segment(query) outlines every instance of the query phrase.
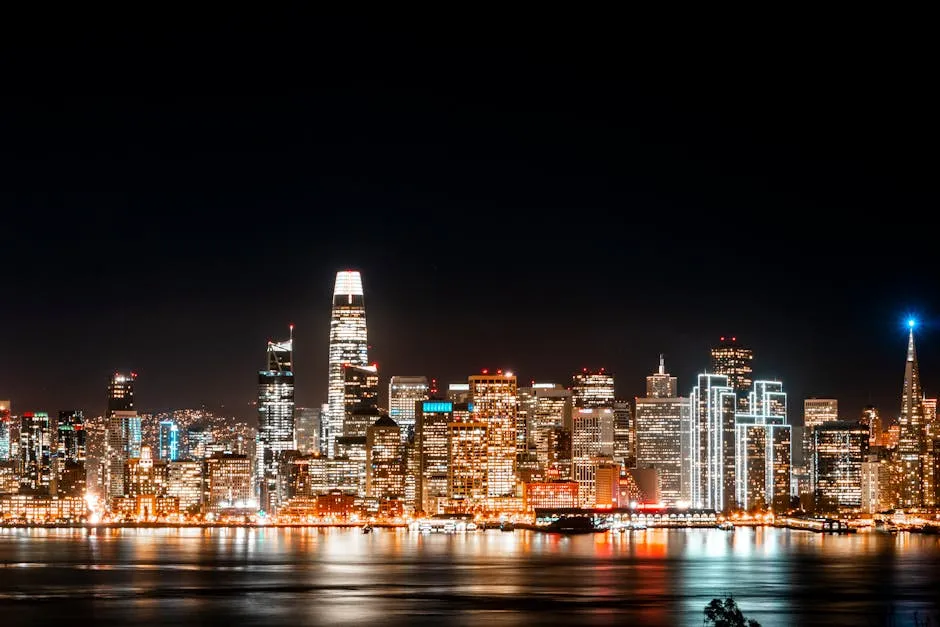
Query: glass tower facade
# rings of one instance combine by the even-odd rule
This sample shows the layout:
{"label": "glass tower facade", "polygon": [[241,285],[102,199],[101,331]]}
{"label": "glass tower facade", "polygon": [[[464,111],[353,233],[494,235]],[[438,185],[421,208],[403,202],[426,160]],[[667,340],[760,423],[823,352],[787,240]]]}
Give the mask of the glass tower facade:
{"label": "glass tower facade", "polygon": [[158,458],[164,461],[175,461],[179,459],[179,430],[177,424],[170,420],[164,420],[159,423]]}
{"label": "glass tower facade", "polygon": [[394,376],[390,378],[389,389],[389,416],[400,426],[403,439],[407,439],[409,432],[414,432],[416,425],[416,411],[417,403],[428,399],[429,387],[427,378],[423,376]]}
{"label": "glass tower facade", "polygon": [[574,374],[572,378],[572,398],[574,407],[578,408],[583,407],[612,407],[615,399],[613,375],[602,368],[596,371],[591,371],[585,368],[580,372]]}
{"label": "glass tower facade", "polygon": [[728,379],[728,384],[736,394],[738,407],[742,412],[747,410],[746,404],[752,384],[752,366],[753,354],[752,350],[739,344],[736,337],[720,337],[720,342],[718,346],[711,349],[712,368],[711,372],[718,375],[725,375]]}
{"label": "glass tower facade", "polygon": [[325,444],[328,455],[333,457],[336,437],[343,436],[343,423],[345,416],[344,365],[363,366],[368,365],[368,341],[362,282],[360,272],[348,270],[337,272],[333,296],[329,346],[329,362],[327,440]]}
{"label": "glass tower facade", "polygon": [[692,507],[725,511],[732,508],[734,497],[735,479],[734,430],[735,411],[738,398],[726,375],[700,374],[690,396],[689,461],[689,490]]}
{"label": "glass tower facade", "polygon": [[258,404],[259,418],[256,455],[256,477],[259,488],[258,493],[261,507],[271,511],[276,508],[281,500],[277,492],[277,476],[281,452],[296,449],[294,434],[294,375],[292,367],[293,339],[282,342],[267,342],[267,369],[259,371],[259,389]]}
{"label": "glass tower facade", "polygon": [[770,508],[780,513],[789,509],[791,461],[791,429],[787,421],[787,398],[781,382],[771,381],[756,381],[748,403],[752,413],[735,415],[735,476],[736,480],[735,497],[737,505],[743,509],[760,508]]}
{"label": "glass tower facade", "polygon": [[658,373],[647,377],[647,398],[636,398],[636,467],[640,469],[652,468],[656,470],[661,503],[673,508],[681,501],[688,499],[683,493],[683,457],[682,434],[683,424],[689,420],[689,399],[676,396],[677,379],[666,373],[661,359]]}
{"label": "glass tower facade", "polygon": [[518,401],[516,376],[498,370],[496,374],[482,374],[469,377],[469,385],[473,405],[474,421],[487,425],[487,484],[488,497],[512,496],[515,490],[516,430],[516,418]]}

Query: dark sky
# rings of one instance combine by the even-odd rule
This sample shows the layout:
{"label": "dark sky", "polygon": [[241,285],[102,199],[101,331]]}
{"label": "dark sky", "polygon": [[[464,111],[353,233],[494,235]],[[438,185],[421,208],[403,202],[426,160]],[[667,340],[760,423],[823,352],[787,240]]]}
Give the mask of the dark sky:
{"label": "dark sky", "polygon": [[452,17],[422,31],[416,23],[284,13],[264,19],[169,23],[159,28],[107,30],[79,22],[72,31],[26,31],[6,41],[0,124],[0,228],[5,253],[0,271],[0,398],[12,398],[16,412],[74,407],[103,411],[107,376],[115,369],[136,369],[141,409],[222,404],[247,417],[266,341],[296,324],[297,403],[308,406],[325,400],[330,295],[337,269],[362,269],[372,352],[383,374],[427,374],[446,384],[485,367],[513,369],[522,378],[568,382],[574,369],[603,366],[615,373],[620,396],[640,395],[661,351],[685,394],[719,335],[733,334],[754,349],[756,376],[783,379],[798,423],[804,396],[836,396],[849,416],[870,401],[896,414],[902,381],[907,314],[923,320],[918,343],[927,393],[939,393],[937,256],[937,104],[927,35],[883,21],[770,30],[767,22],[728,31],[607,20],[603,15],[479,25]]}

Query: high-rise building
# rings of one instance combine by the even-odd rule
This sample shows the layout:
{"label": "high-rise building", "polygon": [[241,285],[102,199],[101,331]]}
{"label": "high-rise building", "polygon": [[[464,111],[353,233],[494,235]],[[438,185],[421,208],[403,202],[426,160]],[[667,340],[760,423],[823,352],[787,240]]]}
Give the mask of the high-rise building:
{"label": "high-rise building", "polygon": [[924,410],[924,415],[926,435],[928,442],[935,439],[940,438],[940,425],[937,420],[938,416],[937,412],[938,404],[938,398],[925,398],[924,397],[922,402]]}
{"label": "high-rise building", "polygon": [[812,447],[814,440],[812,432],[814,428],[822,424],[839,420],[837,399],[825,398],[809,398],[804,400],[803,423],[803,438],[801,443],[803,464],[808,468],[808,488],[811,493],[815,491],[815,479],[813,475],[813,452]]}
{"label": "high-rise building", "polygon": [[751,413],[738,413],[735,417],[735,499],[738,507],[748,510],[754,508],[770,508],[777,512],[784,512],[789,509],[791,488],[791,429],[787,421],[787,397],[780,382],[759,380],[754,383],[748,404]]}
{"label": "high-rise building", "polygon": [[122,497],[125,493],[124,477],[126,460],[140,457],[142,441],[142,431],[141,418],[136,411],[134,398],[136,373],[125,374],[116,371],[110,378],[108,388],[108,411],[105,422],[106,432],[106,456],[104,477],[105,481],[104,492],[107,497]]}
{"label": "high-rise building", "polygon": [[25,490],[37,494],[49,495],[52,478],[52,447],[53,435],[49,415],[45,412],[24,412],[21,417],[20,437],[21,491]]}
{"label": "high-rise building", "polygon": [[[365,437],[367,428],[373,424],[382,415],[378,408],[379,380],[377,365],[363,366],[343,365],[344,379],[344,416],[342,424],[342,437]],[[340,454],[334,451],[334,456]]]}
{"label": "high-rise building", "polygon": [[615,399],[614,384],[614,376],[603,368],[593,372],[585,368],[580,372],[574,373],[572,379],[572,398],[574,407],[579,408],[604,407],[611,408]]}
{"label": "high-rise building", "polygon": [[683,493],[683,481],[682,475],[683,463],[682,428],[690,419],[690,399],[676,396],[678,379],[665,372],[664,364],[661,357],[658,373],[647,377],[647,398],[635,398],[636,450],[636,468],[657,470],[658,492],[664,505],[674,507],[689,497]]}
{"label": "high-rise building", "polygon": [[321,407],[295,407],[295,435],[297,450],[304,454],[320,454],[320,445],[321,423],[322,411]]}
{"label": "high-rise building", "polygon": [[343,423],[345,416],[345,388],[344,365],[363,366],[368,365],[368,341],[363,288],[359,271],[348,270],[337,272],[333,295],[329,345],[328,432],[325,444],[328,455],[333,456],[335,438],[343,435]]}
{"label": "high-rise building", "polygon": [[860,421],[864,425],[868,426],[870,435],[870,446],[874,447],[882,445],[883,422],[882,422],[879,411],[874,405],[868,405],[863,409]]}
{"label": "high-rise building", "polygon": [[83,497],[86,492],[87,475],[86,470],[87,444],[84,415],[82,411],[74,410],[59,411],[56,426],[56,435],[53,445],[53,459],[52,480],[55,487],[51,491],[60,496],[74,496]]}
{"label": "high-rise building", "polygon": [[614,461],[625,468],[634,468],[636,464],[636,426],[631,400],[619,399],[613,402],[614,428]]}
{"label": "high-rise building", "polygon": [[[571,426],[572,392],[560,384],[550,383],[533,383],[530,387],[519,388],[519,412],[525,416],[526,449],[534,449],[537,463],[543,470],[548,466],[549,459],[548,436],[552,429]],[[517,450],[519,439],[517,432]]]}
{"label": "high-rise building", "polygon": [[9,461],[15,458],[13,447],[12,435],[13,427],[11,416],[11,404],[9,400],[0,400],[0,461]]}
{"label": "high-rise building", "polygon": [[416,402],[415,445],[417,449],[418,461],[415,508],[428,514],[437,514],[439,509],[438,504],[448,496],[449,444],[450,424],[469,416],[469,405],[437,399]]}
{"label": "high-rise building", "polygon": [[294,398],[295,378],[292,366],[293,341],[292,337],[293,325],[290,326],[291,336],[287,341],[279,342],[268,341],[266,353],[266,369],[259,371],[258,405],[259,417],[256,451],[256,476],[258,501],[261,507],[269,511],[274,511],[281,501],[277,489],[277,477],[281,454],[285,451],[297,449],[294,439]]}
{"label": "high-rise building", "polygon": [[734,507],[735,474],[734,421],[738,398],[726,375],[700,374],[690,396],[689,461],[689,488],[690,502],[693,507],[726,511]]}
{"label": "high-rise building", "polygon": [[470,395],[470,387],[468,383],[452,383],[448,385],[447,399],[456,403],[465,403],[469,401]]}
{"label": "high-rise building", "polygon": [[391,376],[389,386],[389,416],[400,426],[403,439],[407,438],[409,432],[414,432],[416,423],[416,402],[428,400],[429,388],[428,379],[424,376]]}
{"label": "high-rise building", "polygon": [[449,501],[453,510],[461,512],[473,512],[483,509],[489,492],[487,482],[488,478],[489,442],[488,432],[489,424],[477,418],[476,412],[471,412],[466,421],[455,421],[448,424],[448,483]]}
{"label": "high-rise building", "polygon": [[752,369],[753,351],[739,344],[736,337],[729,336],[720,337],[720,342],[718,346],[711,349],[712,373],[727,376],[728,384],[736,394],[738,409],[742,411],[746,411],[747,396],[752,386]]}
{"label": "high-rise building", "polygon": [[148,495],[165,496],[166,492],[166,462],[153,459],[151,446],[141,445],[141,457],[128,460],[125,465],[125,493],[127,497],[135,498]]}
{"label": "high-rise building", "polygon": [[403,498],[404,492],[403,453],[404,445],[401,440],[401,429],[388,415],[381,417],[367,429],[366,442],[366,492],[369,497],[378,499]]}
{"label": "high-rise building", "polygon": [[914,324],[912,320],[909,324],[909,336],[899,419],[899,432],[895,471],[897,483],[897,506],[903,509],[924,507],[925,497],[924,487],[925,469],[928,465],[926,427],[926,419],[923,402],[924,395],[921,386],[914,342]]}
{"label": "high-rise building", "polygon": [[869,435],[867,429],[858,422],[850,421],[827,421],[813,428],[813,472],[816,479],[814,495],[814,506],[818,513],[838,512],[845,513],[858,512],[862,506],[862,464],[867,460]]}
{"label": "high-rise building", "polygon": [[591,508],[596,505],[596,476],[598,465],[613,464],[614,426],[613,408],[599,406],[595,407],[581,407],[572,412],[572,450],[571,454],[572,472],[571,478],[578,482],[578,488],[580,507]]}
{"label": "high-rise building", "polygon": [[469,376],[470,393],[473,405],[473,421],[487,424],[487,484],[488,496],[492,497],[513,496],[515,491],[516,430],[517,396],[517,383],[515,375],[509,372],[498,371],[494,374],[485,373]]}
{"label": "high-rise building", "polygon": [[180,460],[167,462],[167,473],[166,490],[167,496],[177,498],[180,512],[189,515],[198,514],[201,510],[204,494],[203,462],[198,460]]}
{"label": "high-rise building", "polygon": [[180,432],[176,423],[171,420],[164,420],[159,423],[158,440],[158,459],[164,461],[177,461],[180,457],[180,445],[179,438]]}
{"label": "high-rise building", "polygon": [[252,497],[252,483],[251,460],[245,455],[222,453],[216,453],[205,460],[205,476],[207,480],[207,508],[213,513],[247,513],[258,507],[258,501]]}

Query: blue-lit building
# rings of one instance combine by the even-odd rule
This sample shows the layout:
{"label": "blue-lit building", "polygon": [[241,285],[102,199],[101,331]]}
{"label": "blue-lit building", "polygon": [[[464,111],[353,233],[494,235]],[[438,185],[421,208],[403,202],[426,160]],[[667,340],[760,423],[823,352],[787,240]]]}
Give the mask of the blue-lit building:
{"label": "blue-lit building", "polygon": [[159,423],[159,431],[158,454],[159,459],[165,461],[177,461],[179,458],[179,430],[177,425],[171,420],[164,420]]}

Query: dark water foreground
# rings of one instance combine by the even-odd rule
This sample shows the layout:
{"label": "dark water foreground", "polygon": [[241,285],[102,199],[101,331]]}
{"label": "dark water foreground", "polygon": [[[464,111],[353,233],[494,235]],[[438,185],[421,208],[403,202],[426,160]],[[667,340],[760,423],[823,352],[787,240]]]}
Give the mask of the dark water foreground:
{"label": "dark water foreground", "polygon": [[571,536],[493,530],[456,535],[421,535],[406,530],[378,529],[370,535],[355,529],[293,529],[148,529],[100,530],[94,535],[75,529],[0,529],[0,624],[6,626],[227,625],[441,625],[702,625],[704,605],[713,597],[732,593],[747,616],[756,618],[764,625],[913,625],[916,621],[940,627],[940,536],[862,534],[839,536],[771,528],[735,530],[656,530]]}

